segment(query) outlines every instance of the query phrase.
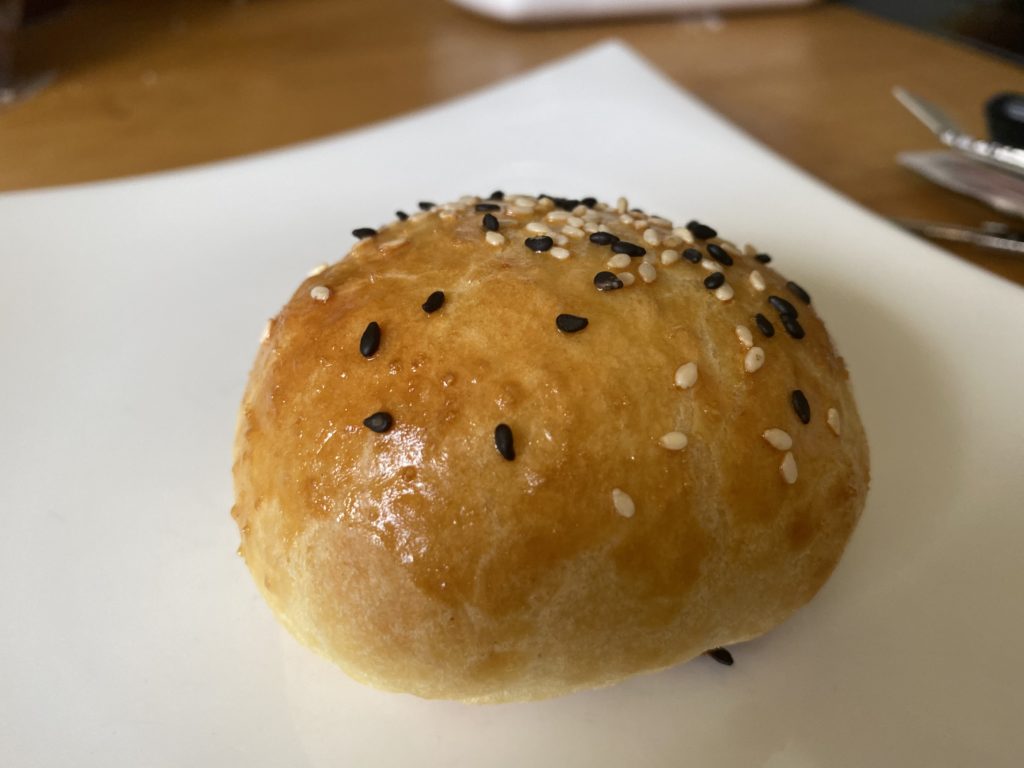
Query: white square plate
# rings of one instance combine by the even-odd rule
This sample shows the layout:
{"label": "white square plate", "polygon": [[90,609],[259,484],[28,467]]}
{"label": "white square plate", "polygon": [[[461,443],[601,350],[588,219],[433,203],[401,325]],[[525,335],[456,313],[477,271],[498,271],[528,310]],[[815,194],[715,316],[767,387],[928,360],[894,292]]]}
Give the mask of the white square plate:
{"label": "white square plate", "polygon": [[[897,766],[1018,765],[1024,750],[1024,664],[1015,646],[1024,631],[1024,345],[1024,292],[924,244],[868,214],[749,140],[619,44],[603,45],[465,99],[358,133],[234,162],[126,181],[0,196],[0,435],[0,763],[12,766],[625,766]],[[737,647],[732,669],[703,659],[607,689],[536,704],[474,707],[365,690],[293,641],[274,621],[235,554],[229,470],[236,408],[264,320],[284,302],[310,266],[344,255],[352,228],[387,221],[395,208],[495,189],[618,197],[676,218],[709,220],[728,237],[769,250],[784,273],[808,287],[849,364],[873,450],[873,485],[865,516],[834,578],[804,611],[762,639]]]}

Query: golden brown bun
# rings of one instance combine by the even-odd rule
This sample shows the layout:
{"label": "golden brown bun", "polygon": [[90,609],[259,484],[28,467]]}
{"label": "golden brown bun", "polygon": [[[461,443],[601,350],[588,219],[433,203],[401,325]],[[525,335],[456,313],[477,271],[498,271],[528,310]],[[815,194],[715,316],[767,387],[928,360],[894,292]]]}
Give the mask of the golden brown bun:
{"label": "golden brown bun", "polygon": [[[244,396],[235,449],[236,518],[242,535],[241,552],[266,600],[294,635],[364,683],[426,697],[490,702],[541,698],[605,684],[759,635],[780,623],[818,591],[838,561],[863,506],[868,483],[868,449],[843,364],[817,314],[773,270],[726,242],[726,265],[717,265],[736,295],[704,287],[713,263],[662,262],[662,251],[696,247],[706,259],[710,242],[661,220],[607,206],[575,208],[589,230],[599,227],[648,250],[612,272],[637,274],[647,260],[657,279],[599,292],[593,279],[615,253],[567,224],[550,199],[505,200],[496,213],[505,244],[488,243],[473,197],[388,225],[358,242],[347,258],[306,280],[269,327]],[[569,257],[527,249],[525,224],[537,221],[563,236]],[[790,483],[780,468],[787,454],[761,436],[771,428],[789,433],[798,478]],[[799,341],[787,333],[768,296],[790,300],[807,335]],[[762,368],[747,372],[748,351],[736,326],[745,326],[765,356]],[[369,359],[360,353],[360,338],[371,321],[381,326],[380,348]],[[495,447],[495,427],[510,426],[516,458],[508,461]],[[586,317],[590,325],[572,334],[555,327],[559,313]],[[694,361],[699,377],[690,389],[676,386],[677,368]],[[363,421],[376,411],[392,414],[390,431],[375,433]],[[802,424],[791,400],[796,388],[806,395],[811,420]],[[688,437],[686,448],[671,451],[658,441],[672,431]],[[447,300],[432,314],[420,307],[438,289]],[[775,326],[769,339],[754,321],[759,312]]]}

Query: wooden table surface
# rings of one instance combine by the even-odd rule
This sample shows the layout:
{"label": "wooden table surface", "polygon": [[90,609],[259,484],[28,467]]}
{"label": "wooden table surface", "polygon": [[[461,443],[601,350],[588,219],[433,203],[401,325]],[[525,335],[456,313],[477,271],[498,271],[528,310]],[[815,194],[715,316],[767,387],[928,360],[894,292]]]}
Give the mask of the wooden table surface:
{"label": "wooden table surface", "polygon": [[[485,86],[614,35],[628,42],[684,87],[760,141],[846,195],[882,215],[971,224],[1003,219],[982,205],[937,188],[896,165],[894,155],[905,150],[937,148],[937,143],[889,94],[896,83],[942,105],[972,131],[983,135],[982,103],[997,90],[1024,91],[1024,72],[1009,62],[830,4],[805,9],[728,15],[715,24],[700,16],[514,28],[479,18],[439,0],[152,0],[80,0],[59,16],[22,32],[17,57],[21,70],[57,69],[57,81],[34,97],[0,112],[0,190],[13,190],[118,177],[227,158],[355,128]],[[1024,286],[1024,262],[969,246],[955,247],[957,253]]]}

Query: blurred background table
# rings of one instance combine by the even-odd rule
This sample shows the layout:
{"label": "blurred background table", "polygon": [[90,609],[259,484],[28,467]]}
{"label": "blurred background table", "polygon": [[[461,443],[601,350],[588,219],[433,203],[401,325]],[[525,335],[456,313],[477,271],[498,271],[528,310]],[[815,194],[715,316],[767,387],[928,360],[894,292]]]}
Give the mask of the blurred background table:
{"label": "blurred background table", "polygon": [[[178,0],[168,1],[94,0],[74,4],[53,18],[19,32],[18,65],[24,71],[57,70],[56,81],[34,97],[0,111],[0,191],[109,179],[219,160],[344,131],[466,93],[611,36],[627,41],[676,81],[754,137],[836,189],[880,215],[969,224],[1003,219],[982,205],[937,188],[896,165],[893,157],[902,150],[937,148],[936,142],[889,94],[895,83],[947,107],[969,130],[983,135],[981,104],[997,90],[1024,91],[1024,71],[1004,60],[833,4],[799,10],[512,28],[474,16],[439,0]],[[1024,262],[966,245],[950,250],[1024,286]],[[581,125],[601,114],[597,104],[593,114],[580,115]]]}

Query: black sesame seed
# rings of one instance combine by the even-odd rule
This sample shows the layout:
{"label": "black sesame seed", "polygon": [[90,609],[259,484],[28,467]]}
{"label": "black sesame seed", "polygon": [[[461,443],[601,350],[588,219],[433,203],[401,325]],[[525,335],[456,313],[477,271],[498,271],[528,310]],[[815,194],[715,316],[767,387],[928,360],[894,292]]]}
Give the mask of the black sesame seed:
{"label": "black sesame seed", "polygon": [[504,199],[504,194],[501,190],[496,190],[490,194],[488,198],[490,200],[496,200],[500,201]]}
{"label": "black sesame seed", "polygon": [[727,666],[731,666],[735,663],[732,654],[727,649],[719,647],[704,652],[712,659],[719,663]]}
{"label": "black sesame seed", "polygon": [[577,207],[580,203],[579,199],[556,198],[552,198],[555,204],[559,209],[570,212]]}
{"label": "black sesame seed", "polygon": [[646,253],[646,249],[636,244],[620,240],[612,244],[611,249],[614,253],[624,253],[631,257],[643,257]]}
{"label": "black sesame seed", "polygon": [[544,252],[550,250],[554,243],[553,239],[549,236],[539,236],[525,239],[524,243],[526,247],[535,252]]}
{"label": "black sesame seed", "polygon": [[619,241],[619,238],[614,234],[604,231],[593,232],[589,237],[590,241],[598,245],[610,245]]}
{"label": "black sesame seed", "polygon": [[773,325],[763,314],[759,313],[755,317],[755,322],[758,328],[764,336],[771,338],[776,333]]}
{"label": "black sesame seed", "polygon": [[723,265],[730,266],[733,264],[733,259],[722,247],[716,244],[708,244],[707,247],[708,254],[715,260]]}
{"label": "black sesame seed", "polygon": [[769,303],[777,310],[780,315],[789,315],[796,319],[799,315],[799,314],[795,307],[787,300],[778,296],[772,295],[768,297]]}
{"label": "black sesame seed", "polygon": [[793,338],[798,340],[804,338],[805,332],[797,318],[787,313],[780,314],[780,320],[787,333]]}
{"label": "black sesame seed", "polygon": [[405,221],[409,218],[408,214],[403,211],[399,210],[395,214],[399,221]]}
{"label": "black sesame seed", "polygon": [[692,263],[698,263],[704,258],[700,251],[694,248],[687,248],[682,252],[681,256]]}
{"label": "black sesame seed", "polygon": [[482,223],[483,228],[489,231],[498,231],[499,227],[499,221],[492,213],[487,213],[483,216]]}
{"label": "black sesame seed", "polygon": [[765,253],[761,253],[754,256],[755,260],[761,263],[766,264],[771,263],[772,257]]}
{"label": "black sesame seed", "polygon": [[582,330],[587,327],[589,320],[586,318],[569,314],[559,314],[556,318],[556,325],[559,330],[566,333],[574,333]]}
{"label": "black sesame seed", "polygon": [[711,227],[694,220],[689,221],[685,227],[692,233],[695,238],[703,240],[711,239],[717,236],[717,231]]}
{"label": "black sesame seed", "polygon": [[478,212],[495,211],[500,210],[500,205],[493,203],[477,203],[475,206],[475,211]]}
{"label": "black sesame seed", "polygon": [[594,197],[586,197],[582,199],[581,198],[580,203],[588,208],[593,208],[597,203],[597,199]]}
{"label": "black sesame seed", "polygon": [[360,351],[361,355],[368,358],[371,357],[378,351],[381,339],[381,330],[379,324],[375,321],[369,323],[362,335],[360,341]]}
{"label": "black sesame seed", "polygon": [[703,283],[706,288],[710,290],[714,290],[722,286],[725,282],[725,277],[723,273],[719,272],[713,272],[704,279]]}
{"label": "black sesame seed", "polygon": [[372,431],[376,433],[384,433],[390,430],[393,425],[393,420],[392,415],[384,411],[375,413],[363,420],[363,424]]}
{"label": "black sesame seed", "polygon": [[804,424],[809,424],[811,417],[811,413],[809,404],[803,392],[798,389],[794,389],[791,394],[791,403],[800,421]]}
{"label": "black sesame seed", "polygon": [[434,203],[426,201],[421,201],[417,204],[421,211],[429,211],[435,207],[436,207]]}
{"label": "black sesame seed", "polygon": [[624,284],[621,279],[617,277],[614,273],[607,271],[601,271],[596,274],[594,278],[594,285],[601,291],[609,291],[622,288]]}
{"label": "black sesame seed", "polygon": [[438,290],[431,293],[423,304],[421,305],[423,310],[428,314],[436,311],[442,307],[445,301],[445,295],[443,291]]}
{"label": "black sesame seed", "polygon": [[352,231],[352,235],[358,239],[362,239],[375,236],[378,234],[376,229],[370,228],[357,228]]}
{"label": "black sesame seed", "polygon": [[809,305],[811,303],[811,299],[808,293],[799,285],[792,281],[787,282],[787,287],[790,291],[794,295],[804,303]]}
{"label": "black sesame seed", "polygon": [[495,428],[494,437],[495,447],[502,457],[509,461],[514,460],[516,456],[513,443],[513,435],[511,429],[508,425],[501,423]]}

